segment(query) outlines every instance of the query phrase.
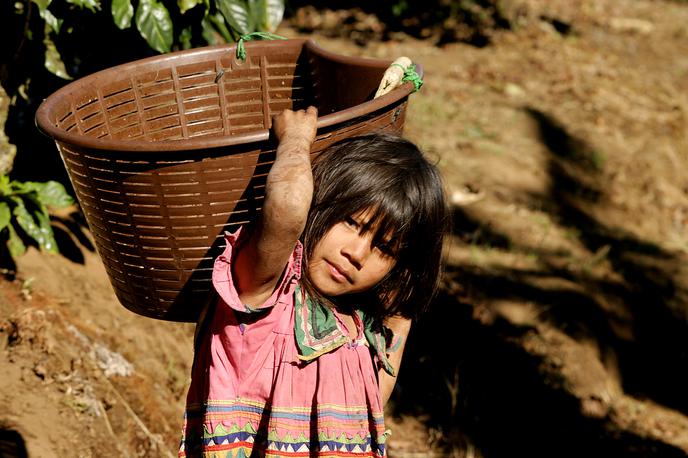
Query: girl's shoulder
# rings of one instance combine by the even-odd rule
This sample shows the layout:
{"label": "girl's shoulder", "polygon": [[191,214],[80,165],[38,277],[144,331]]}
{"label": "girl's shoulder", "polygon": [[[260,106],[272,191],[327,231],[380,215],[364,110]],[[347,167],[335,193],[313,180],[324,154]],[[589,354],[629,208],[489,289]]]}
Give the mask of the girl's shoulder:
{"label": "girl's shoulder", "polygon": [[271,296],[266,299],[261,305],[251,307],[241,302],[234,279],[236,274],[234,264],[234,260],[243,243],[247,239],[249,229],[242,225],[234,232],[225,232],[225,238],[226,246],[222,254],[215,259],[212,276],[212,283],[221,300],[231,308],[236,311],[244,313],[256,313],[272,307],[278,303],[283,303],[288,300],[292,300],[294,290],[301,277],[303,250],[302,243],[298,240],[284,268],[281,276]]}

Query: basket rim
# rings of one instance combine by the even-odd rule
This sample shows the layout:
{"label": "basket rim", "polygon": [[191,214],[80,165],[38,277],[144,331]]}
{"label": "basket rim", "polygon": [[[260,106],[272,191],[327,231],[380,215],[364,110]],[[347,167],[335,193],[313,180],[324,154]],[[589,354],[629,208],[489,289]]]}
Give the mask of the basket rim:
{"label": "basket rim", "polygon": [[[127,140],[99,139],[65,131],[52,123],[49,114],[60,100],[84,84],[109,76],[114,72],[125,73],[144,64],[159,64],[182,59],[189,55],[199,55],[213,53],[222,48],[233,53],[237,44],[230,45],[224,44],[197,48],[169,53],[137,60],[115,66],[87,75],[60,88],[43,101],[36,112],[35,120],[38,130],[56,141],[90,149],[111,151],[152,153],[176,151],[197,150],[230,146],[265,141],[270,138],[270,128],[242,134],[211,137],[200,137],[187,139],[154,141],[137,139]],[[349,121],[364,114],[374,112],[405,98],[413,92],[414,86],[412,82],[407,82],[389,93],[358,105],[323,116],[318,116],[317,129],[325,128]],[[393,61],[373,58],[341,55],[324,49],[311,38],[297,38],[295,39],[250,42],[245,43],[247,51],[256,46],[284,47],[298,43],[332,61],[350,63],[363,66],[372,66],[389,65]],[[416,63],[416,70],[422,77],[423,69]]]}

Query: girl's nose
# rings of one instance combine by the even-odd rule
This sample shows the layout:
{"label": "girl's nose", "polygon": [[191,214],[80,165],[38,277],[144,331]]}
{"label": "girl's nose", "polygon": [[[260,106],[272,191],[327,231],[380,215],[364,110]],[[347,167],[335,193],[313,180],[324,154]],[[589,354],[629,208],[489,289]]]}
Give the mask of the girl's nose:
{"label": "girl's nose", "polygon": [[358,234],[344,244],[342,251],[343,255],[358,269],[362,268],[371,250],[371,237],[368,235],[364,235]]}

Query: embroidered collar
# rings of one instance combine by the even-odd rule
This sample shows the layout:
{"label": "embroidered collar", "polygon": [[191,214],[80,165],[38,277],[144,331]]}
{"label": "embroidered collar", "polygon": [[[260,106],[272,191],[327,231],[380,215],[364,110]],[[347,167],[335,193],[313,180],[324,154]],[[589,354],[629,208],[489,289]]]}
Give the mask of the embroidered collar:
{"label": "embroidered collar", "polygon": [[[350,341],[349,337],[344,333],[339,325],[334,311],[329,307],[316,301],[297,285],[295,292],[295,336],[299,355],[299,359],[307,363],[326,353],[333,351]],[[375,330],[372,324],[372,320],[368,320],[362,310],[356,310],[357,318],[363,326],[363,335],[367,343],[377,357],[377,365],[394,377],[394,370],[387,357],[385,337],[382,333]]]}

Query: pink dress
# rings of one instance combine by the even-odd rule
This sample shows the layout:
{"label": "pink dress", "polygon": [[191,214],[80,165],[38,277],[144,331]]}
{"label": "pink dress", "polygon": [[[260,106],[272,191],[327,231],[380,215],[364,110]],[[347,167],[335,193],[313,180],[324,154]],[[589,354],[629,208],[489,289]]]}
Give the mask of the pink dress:
{"label": "pink dress", "polygon": [[385,457],[385,431],[382,406],[377,377],[378,366],[392,372],[385,353],[384,339],[364,324],[363,314],[354,314],[358,330],[357,339],[350,339],[336,311],[316,304],[301,295],[298,283],[301,273],[302,246],[298,243],[292,254],[280,283],[271,297],[260,307],[251,309],[240,302],[231,274],[232,252],[241,232],[240,228],[235,234],[226,234],[227,248],[215,261],[213,283],[219,298],[197,351],[187,403],[179,457],[325,457]]}

